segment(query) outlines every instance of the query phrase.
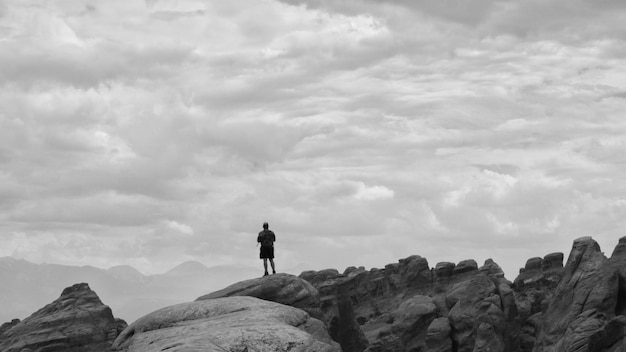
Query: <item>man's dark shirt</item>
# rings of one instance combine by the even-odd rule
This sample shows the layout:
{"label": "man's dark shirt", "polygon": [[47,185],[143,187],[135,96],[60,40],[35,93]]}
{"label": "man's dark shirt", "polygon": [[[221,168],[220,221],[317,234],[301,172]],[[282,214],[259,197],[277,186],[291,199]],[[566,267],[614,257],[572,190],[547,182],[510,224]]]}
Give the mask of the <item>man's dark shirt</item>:
{"label": "man's dark shirt", "polygon": [[257,240],[257,242],[260,242],[263,247],[273,247],[273,244],[276,240],[275,234],[270,230],[264,230],[259,233]]}

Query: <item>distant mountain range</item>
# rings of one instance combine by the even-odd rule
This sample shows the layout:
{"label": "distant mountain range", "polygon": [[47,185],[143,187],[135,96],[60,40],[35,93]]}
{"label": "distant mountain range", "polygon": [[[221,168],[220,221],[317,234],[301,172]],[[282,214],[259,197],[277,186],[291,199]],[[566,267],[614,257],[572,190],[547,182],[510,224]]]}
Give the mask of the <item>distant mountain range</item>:
{"label": "distant mountain range", "polygon": [[115,316],[124,319],[129,323],[146,314],[163,307],[178,303],[192,301],[200,296],[223,288],[233,283],[258,276],[262,268],[229,266],[207,267],[201,263],[193,261],[184,262],[164,274],[152,275],[145,275],[130,266],[116,266],[105,270],[91,266],[70,266],[54,264],[35,264],[25,260],[8,257],[0,257],[0,325],[15,318],[23,319],[58,297],[64,288],[85,281],[99,296],[103,303],[111,307]]}

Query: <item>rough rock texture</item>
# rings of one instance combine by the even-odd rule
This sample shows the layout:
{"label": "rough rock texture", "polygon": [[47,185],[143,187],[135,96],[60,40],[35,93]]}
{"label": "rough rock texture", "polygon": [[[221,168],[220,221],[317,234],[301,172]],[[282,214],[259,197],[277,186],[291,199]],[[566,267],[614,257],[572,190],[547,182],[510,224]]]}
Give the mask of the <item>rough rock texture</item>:
{"label": "rough rock texture", "polygon": [[[452,351],[473,350],[480,323],[490,324],[495,334],[489,335],[485,330],[481,341],[486,347],[482,349],[486,351],[489,346],[510,346],[514,340],[506,335],[510,326],[520,326],[513,292],[508,281],[504,279],[503,270],[494,262],[488,259],[480,269],[474,260],[465,260],[457,265],[447,262],[440,263],[433,269],[429,268],[427,260],[419,256],[412,256],[384,268],[367,271],[363,269],[350,268],[341,275],[336,271],[306,272],[301,275],[319,289],[322,299],[322,311],[331,327],[331,336],[338,326],[351,327],[342,331],[341,337],[353,342],[341,344],[344,352],[417,351]],[[343,303],[345,312],[353,312],[356,322],[343,318],[336,308],[340,299]],[[500,322],[509,318],[513,324],[508,325]]]}
{"label": "rough rock texture", "polygon": [[479,273],[480,272],[488,276],[498,278],[504,278],[504,273],[500,266],[491,259],[487,259],[484,264],[484,265],[479,268],[478,267]]}
{"label": "rough rock texture", "polygon": [[501,299],[497,295],[496,286],[489,277],[479,274],[470,280],[462,282],[454,286],[446,297],[446,302],[450,310],[448,317],[453,330],[452,339],[458,347],[457,352],[473,351],[477,336],[478,331],[491,329],[491,334],[482,338],[492,337],[497,340],[493,344],[504,346],[503,328],[506,324],[504,315],[501,304]]}
{"label": "rough rock texture", "polygon": [[419,350],[424,348],[428,328],[432,321],[437,318],[437,308],[430,297],[421,295],[417,295],[402,302],[398,308],[392,313],[393,321],[391,331],[401,339],[406,349],[410,350],[414,349]]}
{"label": "rough rock texture", "polygon": [[477,262],[476,261],[472,259],[467,259],[469,260],[464,260],[458,263],[454,269],[453,272],[458,275],[466,272],[470,272],[478,270]]}
{"label": "rough rock texture", "polygon": [[563,260],[564,258],[563,253],[558,252],[560,253],[552,253],[545,256],[542,261],[541,266],[541,270],[545,271],[553,269],[558,269],[563,268]]}
{"label": "rough rock texture", "polygon": [[122,320],[114,318],[110,308],[102,303],[96,293],[90,289],[86,282],[72,286],[65,289],[59,298],[22,321],[16,320],[2,325],[0,329],[0,351],[6,352],[21,351],[65,351],[78,352],[105,351],[109,350],[113,341],[126,326],[126,323]]}
{"label": "rough rock texture", "polygon": [[173,352],[275,351],[296,352],[341,352],[339,345],[331,340],[322,322],[313,318],[307,313],[300,309],[252,297],[226,297],[185,303],[160,309],[139,319],[126,328],[115,341],[113,349],[117,351],[140,352],[166,351]]}
{"label": "rough rock texture", "polygon": [[434,270],[434,280],[440,282],[447,280],[449,280],[452,276],[456,264],[449,262],[441,262],[436,265],[436,266]]}
{"label": "rough rock texture", "polygon": [[433,320],[427,329],[427,333],[425,341],[426,345],[426,352],[452,352],[452,348],[453,344],[450,336],[451,332],[451,328],[447,317],[441,317]]}
{"label": "rough rock texture", "polygon": [[625,336],[626,316],[621,315],[609,321],[603,328],[598,330],[589,336],[588,343],[589,351],[622,352],[626,350],[626,341],[624,341]]}
{"label": "rough rock texture", "polygon": [[610,269],[609,261],[602,253],[598,244],[588,236],[575,240],[561,279],[546,309],[543,313],[536,345],[534,351],[539,352],[557,350],[567,347],[569,351],[587,351],[587,338],[606,324],[606,320],[614,317],[617,304],[618,292],[618,276],[616,272]]}
{"label": "rough rock texture", "polygon": [[[519,330],[518,341],[517,341],[520,351],[525,352],[530,352],[534,348],[537,333],[542,317],[542,312],[546,310],[549,303],[563,275],[563,253],[551,253],[542,258],[539,257],[531,258],[527,261],[525,267],[520,269],[520,273],[513,283],[514,293],[514,299],[519,316],[518,324],[520,324]],[[544,262],[550,263],[544,266]]]}
{"label": "rough rock texture", "polygon": [[[365,337],[361,344],[341,344],[345,352],[377,351],[532,352],[553,352],[570,351],[603,352],[626,351],[624,335],[626,324],[626,237],[621,238],[610,259],[604,256],[596,242],[587,236],[574,241],[571,252],[564,266],[562,253],[553,253],[529,259],[513,283],[505,279],[502,269],[490,258],[480,268],[473,259],[457,263],[443,262],[430,269],[425,258],[413,256],[378,269],[349,268],[342,274],[335,270],[302,273],[302,277],[308,280],[322,292],[322,311],[333,332],[344,327],[342,338],[360,341]],[[342,287],[342,300],[345,311],[353,312],[357,322],[341,320],[336,308],[338,287]]]}
{"label": "rough rock texture", "polygon": [[240,296],[249,296],[267,300],[299,308],[319,308],[320,304],[320,299],[318,290],[307,281],[293,275],[287,274],[276,274],[239,282],[218,291],[199,297],[196,301],[225,297]]}
{"label": "rough rock texture", "polygon": [[[341,276],[336,269],[325,269],[327,270],[315,271],[306,271],[301,273],[299,277],[315,285],[319,285],[328,280],[331,280]],[[353,268],[355,267],[351,267],[346,269],[347,275],[351,272],[355,272],[359,269]]]}
{"label": "rough rock texture", "polygon": [[615,311],[615,315],[626,315],[626,237],[622,237],[614,250],[610,259],[609,260],[609,267],[616,272],[618,277],[618,290],[617,305]]}

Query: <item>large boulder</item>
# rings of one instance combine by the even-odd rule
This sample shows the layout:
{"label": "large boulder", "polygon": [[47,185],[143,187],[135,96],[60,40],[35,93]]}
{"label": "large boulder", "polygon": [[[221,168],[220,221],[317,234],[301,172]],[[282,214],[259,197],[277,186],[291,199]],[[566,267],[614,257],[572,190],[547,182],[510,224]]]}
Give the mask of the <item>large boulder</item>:
{"label": "large boulder", "polygon": [[427,334],[428,328],[431,323],[437,316],[437,308],[432,299],[427,296],[417,295],[402,302],[398,308],[392,314],[393,318],[392,331],[395,335],[399,337],[408,350],[422,350],[425,346],[425,341]]}
{"label": "large boulder", "polygon": [[447,317],[441,317],[433,320],[429,326],[427,332],[425,341],[426,345],[426,352],[452,352],[453,345],[450,336],[451,332],[451,328]]}
{"label": "large boulder", "polygon": [[[496,286],[492,280],[483,274],[479,274],[468,280],[457,284],[450,290],[446,296],[446,301],[447,305],[450,309],[448,316],[452,330],[452,338],[459,352],[469,352],[473,351],[478,331],[482,323],[489,325],[495,331],[493,335],[498,338],[498,345],[503,344],[503,339],[502,335],[506,324],[505,316],[502,307],[501,299],[497,294]],[[485,325],[482,329],[487,331],[488,327]]]}
{"label": "large boulder", "polygon": [[309,282],[296,276],[288,274],[276,274],[239,282],[220,290],[200,297],[195,300],[198,301],[226,297],[241,296],[250,296],[291,306],[304,309],[319,308],[320,302],[318,290]]}
{"label": "large boulder", "polygon": [[111,309],[102,303],[96,293],[89,288],[88,284],[82,283],[64,289],[59,298],[22,321],[15,320],[8,324],[3,325],[0,335],[0,351],[6,352],[31,351],[56,351],[92,352],[108,350],[119,333],[126,327],[126,323],[122,320],[114,318]]}
{"label": "large boulder", "polygon": [[495,329],[493,325],[483,322],[478,327],[476,333],[476,337],[473,352],[504,352],[506,351],[503,339],[498,334]]}
{"label": "large boulder", "polygon": [[331,340],[322,322],[313,318],[307,313],[300,309],[252,297],[227,297],[184,303],[164,308],[140,318],[125,329],[114,342],[113,351],[142,352],[165,351],[172,352],[269,351],[326,352],[341,352],[339,345]]}
{"label": "large boulder", "polygon": [[[315,286],[319,285],[329,280],[332,280],[344,276],[339,273],[337,269],[324,269],[326,270],[316,271],[311,270],[302,272],[299,277],[307,281]],[[354,272],[358,269],[354,268]]]}
{"label": "large boulder", "polygon": [[544,271],[563,268],[563,261],[564,257],[563,253],[559,252],[554,252],[556,253],[551,253],[545,256],[544,257],[542,261],[542,265],[541,269]]}
{"label": "large boulder", "polygon": [[500,266],[491,259],[487,259],[482,267],[481,266],[478,270],[482,273],[490,277],[499,278],[503,279],[504,277],[504,273]]}
{"label": "large boulder", "polygon": [[453,274],[453,272],[456,266],[454,263],[450,262],[439,262],[434,269],[434,281],[437,282],[443,282],[447,280],[449,281],[451,278]]}
{"label": "large boulder", "polygon": [[528,259],[524,268],[520,269],[520,273],[514,282],[516,286],[520,287],[525,286],[531,286],[535,285],[540,287],[553,286],[552,289],[557,285],[561,278],[563,269],[563,253],[558,252],[547,254],[544,258],[536,257]]}
{"label": "large boulder", "polygon": [[457,264],[453,270],[453,275],[458,275],[478,270],[478,266],[476,261],[472,259],[468,259],[462,261]]}
{"label": "large boulder", "polygon": [[399,282],[398,287],[422,287],[431,285],[432,281],[432,274],[427,259],[417,255],[413,255],[399,261],[398,266]]}

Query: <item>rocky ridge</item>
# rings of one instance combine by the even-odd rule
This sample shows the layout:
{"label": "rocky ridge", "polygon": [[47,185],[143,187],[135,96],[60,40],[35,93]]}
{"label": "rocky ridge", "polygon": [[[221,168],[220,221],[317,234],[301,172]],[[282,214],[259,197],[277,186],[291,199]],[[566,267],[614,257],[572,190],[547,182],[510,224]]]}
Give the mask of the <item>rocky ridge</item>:
{"label": "rocky ridge", "polygon": [[[607,258],[592,237],[583,237],[575,240],[564,266],[562,252],[529,259],[513,283],[507,280],[499,266],[489,258],[480,268],[474,259],[457,263],[441,262],[431,268],[427,260],[419,256],[410,256],[382,269],[348,268],[342,273],[334,269],[304,272],[299,276],[282,274],[242,281],[189,302],[160,309],[137,320],[120,333],[113,343],[113,350],[130,352],[164,350],[171,351],[251,351],[436,352],[614,352],[626,350],[626,237],[620,239],[611,257]],[[111,345],[111,338],[119,333],[121,325],[104,324],[58,317],[58,312],[66,308],[70,311],[94,301],[71,298],[74,291],[84,291],[84,284],[66,290],[61,298],[22,322],[14,321],[0,326],[0,351],[94,351]],[[68,338],[68,331],[84,331],[88,337]],[[78,311],[64,316],[80,316]]]}

